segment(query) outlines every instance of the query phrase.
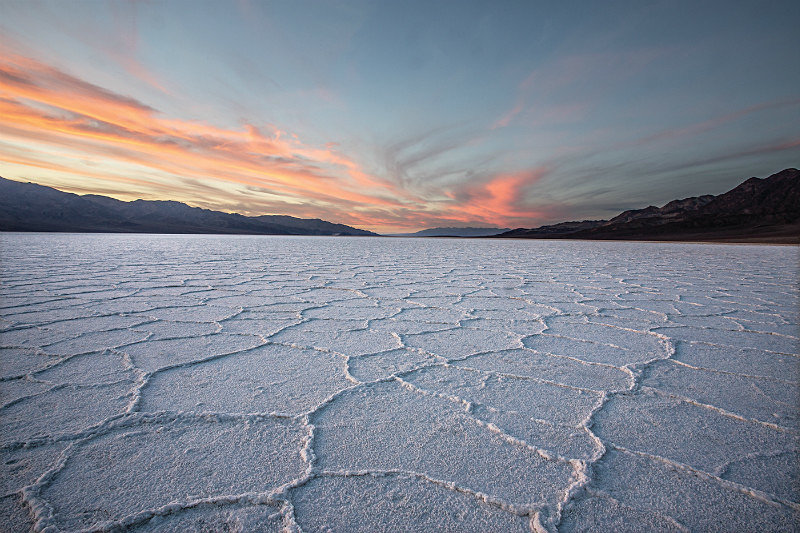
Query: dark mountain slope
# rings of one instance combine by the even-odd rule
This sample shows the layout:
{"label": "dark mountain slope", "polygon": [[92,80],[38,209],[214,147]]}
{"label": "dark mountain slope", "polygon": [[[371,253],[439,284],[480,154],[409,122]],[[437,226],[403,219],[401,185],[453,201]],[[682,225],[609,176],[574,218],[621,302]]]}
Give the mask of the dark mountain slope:
{"label": "dark mountain slope", "polygon": [[520,229],[505,233],[500,237],[603,239],[740,241],[745,242],[773,241],[778,242],[800,242],[800,171],[790,168],[763,179],[751,178],[726,193],[717,196],[707,195],[672,201],[661,207],[650,206],[643,209],[626,211],[607,221],[589,221],[568,223],[531,229]]}
{"label": "dark mountain slope", "polygon": [[309,220],[286,216],[271,216],[249,217],[193,207],[175,201],[150,201],[140,200],[125,202],[104,196],[94,195],[81,196],[30,183],[22,183],[0,178],[0,231],[93,232],[181,233],[260,234],[301,235],[376,235],[370,232],[317,219]]}

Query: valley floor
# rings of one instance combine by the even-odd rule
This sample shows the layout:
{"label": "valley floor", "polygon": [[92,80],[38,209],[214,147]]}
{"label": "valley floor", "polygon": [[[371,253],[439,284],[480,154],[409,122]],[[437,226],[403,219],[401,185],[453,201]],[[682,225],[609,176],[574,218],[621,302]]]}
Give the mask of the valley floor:
{"label": "valley floor", "polygon": [[800,446],[797,247],[612,242],[294,237],[3,234],[0,270],[0,480],[0,520],[8,531],[221,531],[791,531],[800,521]]}

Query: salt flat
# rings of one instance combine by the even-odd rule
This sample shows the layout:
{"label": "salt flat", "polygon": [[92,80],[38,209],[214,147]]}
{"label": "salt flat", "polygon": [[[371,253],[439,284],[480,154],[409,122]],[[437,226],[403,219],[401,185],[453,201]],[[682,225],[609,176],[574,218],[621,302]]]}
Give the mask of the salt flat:
{"label": "salt flat", "polygon": [[4,531],[480,531],[794,531],[800,521],[800,444],[797,247],[637,243],[295,237],[3,234],[0,297],[0,451],[2,461],[0,523]]}

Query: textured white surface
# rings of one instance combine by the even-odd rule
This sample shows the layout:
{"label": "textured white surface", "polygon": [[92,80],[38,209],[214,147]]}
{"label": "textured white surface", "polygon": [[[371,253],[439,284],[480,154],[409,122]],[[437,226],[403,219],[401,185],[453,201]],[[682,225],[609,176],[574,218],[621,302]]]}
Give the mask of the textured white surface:
{"label": "textured white surface", "polygon": [[0,520],[6,530],[265,531],[490,531],[685,530],[789,531],[800,521],[800,446],[797,247],[676,244],[354,238],[3,234],[0,297],[0,450],[2,462]]}

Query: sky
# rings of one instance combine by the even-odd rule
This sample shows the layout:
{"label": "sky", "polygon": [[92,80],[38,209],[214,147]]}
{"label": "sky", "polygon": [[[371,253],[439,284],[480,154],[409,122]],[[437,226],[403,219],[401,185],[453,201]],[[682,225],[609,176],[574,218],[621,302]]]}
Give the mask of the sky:
{"label": "sky", "polygon": [[388,234],[441,226],[532,227],[569,220],[610,218],[624,210],[662,204],[677,198],[725,192],[751,176],[763,177],[800,163],[800,1],[519,1],[221,1],[0,0],[0,177],[43,184],[79,194],[102,194],[121,199],[175,200],[205,208],[252,215],[279,214],[322,219]]}

